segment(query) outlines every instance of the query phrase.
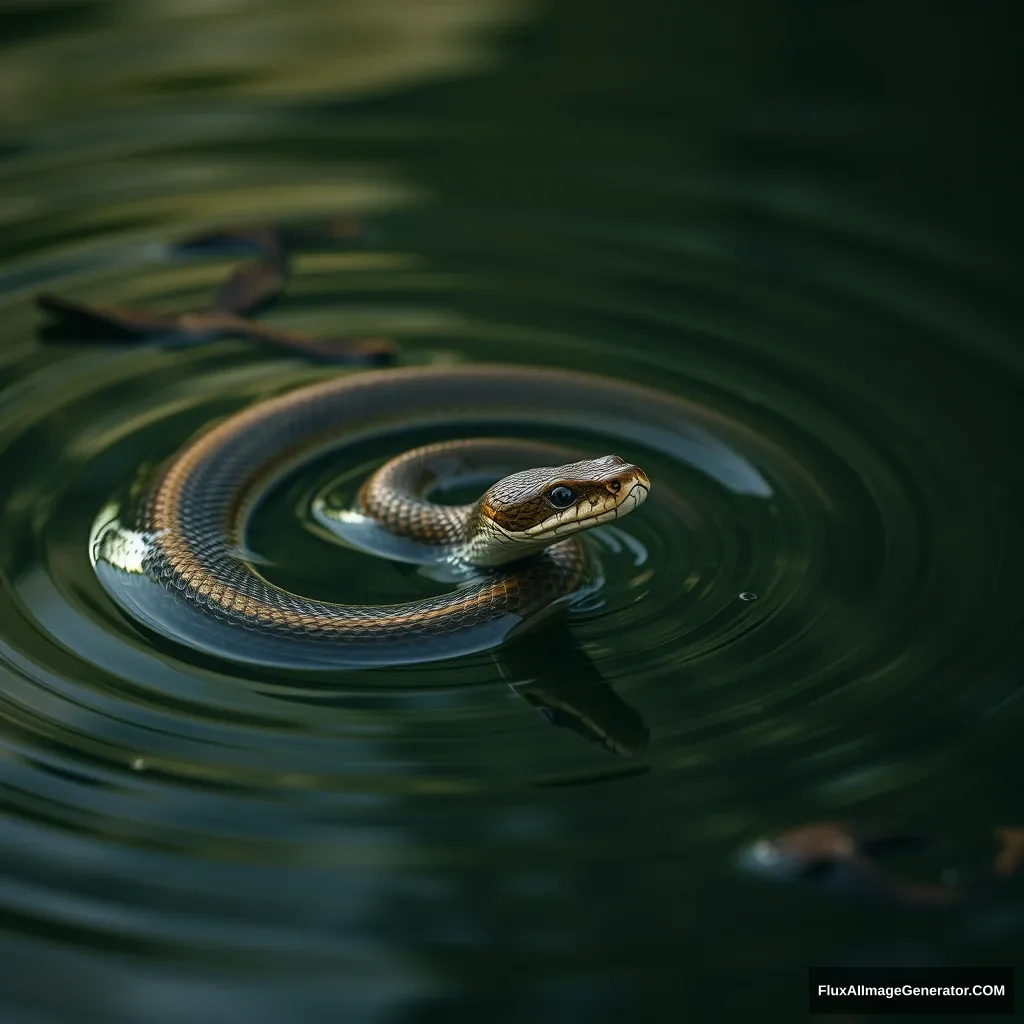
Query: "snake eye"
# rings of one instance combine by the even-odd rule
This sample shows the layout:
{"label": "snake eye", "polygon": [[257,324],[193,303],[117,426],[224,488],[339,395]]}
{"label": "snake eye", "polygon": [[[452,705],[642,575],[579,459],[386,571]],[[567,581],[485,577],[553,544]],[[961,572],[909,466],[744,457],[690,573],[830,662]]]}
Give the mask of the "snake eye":
{"label": "snake eye", "polygon": [[565,486],[560,485],[552,489],[548,496],[550,503],[558,508],[565,508],[574,503],[576,497],[573,490]]}

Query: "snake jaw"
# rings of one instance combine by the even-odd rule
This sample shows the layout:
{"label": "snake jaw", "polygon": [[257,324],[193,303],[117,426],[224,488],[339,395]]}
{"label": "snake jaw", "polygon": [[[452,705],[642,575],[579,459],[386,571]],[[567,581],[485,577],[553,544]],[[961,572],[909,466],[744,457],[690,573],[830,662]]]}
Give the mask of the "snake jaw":
{"label": "snake jaw", "polygon": [[607,482],[601,482],[585,491],[582,497],[570,507],[546,518],[523,532],[524,537],[534,540],[548,539],[553,542],[575,533],[612,521],[635,510],[649,496],[650,482],[643,470],[629,465],[625,471],[619,473],[613,482],[620,485],[613,491]]}

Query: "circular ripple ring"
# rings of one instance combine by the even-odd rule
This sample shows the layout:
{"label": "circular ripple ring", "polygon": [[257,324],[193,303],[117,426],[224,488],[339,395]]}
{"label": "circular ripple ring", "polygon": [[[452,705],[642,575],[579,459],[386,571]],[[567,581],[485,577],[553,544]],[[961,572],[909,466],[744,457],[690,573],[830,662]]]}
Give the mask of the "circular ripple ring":
{"label": "circular ripple ring", "polygon": [[585,561],[578,540],[561,541],[514,573],[492,574],[474,588],[404,606],[341,605],[297,596],[266,582],[243,556],[246,516],[275,482],[313,457],[369,431],[386,432],[390,419],[429,421],[443,412],[447,419],[484,415],[491,420],[541,422],[554,427],[590,416],[622,437],[674,452],[686,446],[755,489],[765,486],[754,470],[733,455],[731,465],[700,421],[714,418],[712,413],[656,391],[586,374],[497,365],[454,368],[389,370],[341,377],[294,391],[240,412],[199,437],[175,456],[127,522],[121,517],[102,516],[92,542],[92,562],[104,587],[132,617],[174,640],[248,664],[332,667],[436,660],[492,647],[515,627],[577,590]]}

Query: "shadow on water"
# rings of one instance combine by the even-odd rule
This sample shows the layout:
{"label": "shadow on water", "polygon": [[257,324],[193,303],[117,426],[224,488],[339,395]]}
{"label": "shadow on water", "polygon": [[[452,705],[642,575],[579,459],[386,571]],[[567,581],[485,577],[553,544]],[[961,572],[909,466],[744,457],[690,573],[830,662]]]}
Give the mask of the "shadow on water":
{"label": "shadow on water", "polygon": [[[16,1021],[362,1021],[656,1019],[677,1011],[716,1021],[805,1008],[806,964],[1015,963],[1024,947],[1024,904],[1018,875],[1022,716],[1021,507],[1024,483],[1020,278],[1021,16],[1017,5],[751,3],[693,5],[453,0],[233,3],[6,4],[0,17],[0,585],[0,1019]],[[619,527],[595,531],[605,581],[595,600],[494,651],[443,663],[314,679],[189,657],[138,630],[108,601],[87,560],[90,525],[111,498],[209,424],[248,404],[334,373],[295,341],[381,338],[400,366],[497,360],[587,370],[657,388],[689,404],[677,434],[656,436],[592,410],[568,409],[560,436],[526,435],[636,461],[653,481],[650,500]],[[347,503],[372,469],[411,445],[494,426],[451,418],[426,427],[399,425],[289,479],[255,511],[249,542],[270,579],[297,592],[375,604],[419,599],[445,589],[435,578],[322,540],[311,510],[327,491]],[[239,278],[235,226],[281,226],[295,255],[289,274]],[[936,841],[881,856],[854,821]],[[871,879],[876,868],[929,894],[971,893],[955,901],[891,899]],[[183,340],[182,315],[254,314],[257,327],[207,322]],[[33,302],[56,295],[60,343]],[[83,343],[99,309],[102,343]],[[359,241],[332,226],[364,224]]]}

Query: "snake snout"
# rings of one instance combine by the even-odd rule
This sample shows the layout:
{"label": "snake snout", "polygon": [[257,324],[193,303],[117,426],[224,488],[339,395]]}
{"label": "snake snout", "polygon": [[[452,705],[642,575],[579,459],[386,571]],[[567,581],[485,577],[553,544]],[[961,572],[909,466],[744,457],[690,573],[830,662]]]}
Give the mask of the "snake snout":
{"label": "snake snout", "polygon": [[650,489],[650,479],[643,470],[636,466],[624,464],[625,468],[620,472],[615,473],[604,482],[605,489],[612,495],[623,501],[631,496],[635,499],[637,504],[645,498]]}

